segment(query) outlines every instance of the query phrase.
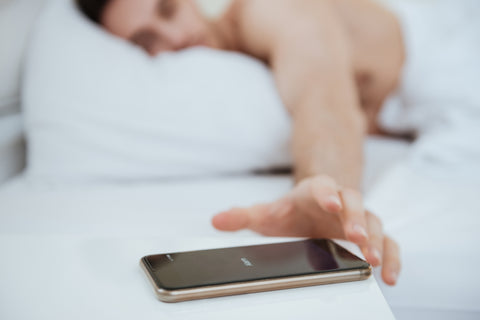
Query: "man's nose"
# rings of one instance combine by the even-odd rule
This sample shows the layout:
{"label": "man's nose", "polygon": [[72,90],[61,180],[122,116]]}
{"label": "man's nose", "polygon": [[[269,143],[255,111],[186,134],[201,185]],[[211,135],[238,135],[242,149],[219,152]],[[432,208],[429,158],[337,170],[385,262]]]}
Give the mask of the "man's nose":
{"label": "man's nose", "polygon": [[177,26],[172,24],[173,25],[165,26],[162,31],[164,40],[168,45],[168,47],[175,51],[187,48],[193,45],[191,37],[189,32]]}

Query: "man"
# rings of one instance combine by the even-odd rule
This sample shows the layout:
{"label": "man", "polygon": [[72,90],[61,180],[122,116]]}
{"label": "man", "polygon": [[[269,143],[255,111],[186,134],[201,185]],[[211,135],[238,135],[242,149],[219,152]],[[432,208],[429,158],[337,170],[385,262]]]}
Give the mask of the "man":
{"label": "man", "polygon": [[367,260],[374,266],[383,265],[382,278],[386,284],[395,285],[400,269],[399,250],[396,243],[384,234],[379,218],[365,210],[359,188],[361,178],[363,141],[367,133],[377,131],[375,119],[383,102],[399,82],[405,57],[401,28],[395,15],[370,0],[235,0],[219,19],[210,22],[201,15],[193,0],[78,0],[79,7],[89,18],[105,27],[108,31],[137,45],[153,56],[165,51],[173,51],[200,45],[223,50],[239,51],[262,60],[272,68],[280,95],[292,118],[293,128],[293,153],[296,185],[287,195],[276,201],[247,208],[233,208],[214,217],[213,224],[218,229],[231,231],[247,228],[266,235],[319,237],[347,239],[359,245]]}

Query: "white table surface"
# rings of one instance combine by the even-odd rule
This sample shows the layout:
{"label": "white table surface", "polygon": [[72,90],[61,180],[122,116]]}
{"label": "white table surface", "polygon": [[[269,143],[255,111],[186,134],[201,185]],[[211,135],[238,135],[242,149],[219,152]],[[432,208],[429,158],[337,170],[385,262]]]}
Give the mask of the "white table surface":
{"label": "white table surface", "polygon": [[211,227],[209,219],[214,213],[234,205],[248,204],[275,198],[289,189],[290,183],[288,177],[232,177],[217,179],[155,183],[83,186],[33,185],[22,183],[15,183],[0,188],[0,319],[252,319],[394,319],[391,311],[373,277],[363,281],[277,291],[170,304],[159,302],[138,264],[140,258],[147,254],[282,241],[286,239],[263,238],[248,232],[228,234],[218,232]]}

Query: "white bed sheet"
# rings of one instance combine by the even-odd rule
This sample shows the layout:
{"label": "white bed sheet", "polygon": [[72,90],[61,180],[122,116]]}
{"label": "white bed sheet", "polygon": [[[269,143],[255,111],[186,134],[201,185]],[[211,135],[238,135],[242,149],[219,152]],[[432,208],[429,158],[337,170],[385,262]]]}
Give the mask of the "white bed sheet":
{"label": "white bed sheet", "polygon": [[367,199],[368,206],[382,217],[386,228],[400,244],[402,249],[403,273],[397,286],[393,289],[382,286],[382,290],[397,316],[403,315],[405,319],[480,319],[480,276],[477,269],[480,264],[480,250],[478,246],[480,242],[480,204],[478,200],[480,185],[429,179],[403,164],[391,168],[369,193]]}
{"label": "white bed sheet", "polygon": [[[231,176],[193,180],[93,185],[56,185],[17,179],[0,188],[0,252],[4,261],[0,266],[0,312],[13,319],[34,318],[64,318],[77,308],[79,317],[126,318],[164,315],[174,319],[251,318],[266,317],[274,311],[276,318],[289,319],[296,317],[316,318],[323,313],[338,318],[358,317],[388,319],[391,315],[373,278],[364,282],[226,298],[190,303],[178,307],[162,304],[156,301],[137,264],[142,255],[163,251],[203,248],[272,241],[246,232],[226,234],[215,231],[210,225],[210,218],[215,213],[235,205],[244,205],[271,200],[285,193],[292,186],[288,176]],[[383,218],[387,230],[400,242],[404,267],[398,286],[394,288],[380,287],[398,319],[478,319],[480,314],[477,301],[480,296],[480,278],[476,270],[480,262],[479,248],[480,206],[477,200],[479,188],[474,185],[462,185],[430,180],[400,164],[405,151],[405,145],[377,140],[367,145],[367,170],[366,185],[368,206]],[[117,262],[121,269],[108,270],[108,260]]]}

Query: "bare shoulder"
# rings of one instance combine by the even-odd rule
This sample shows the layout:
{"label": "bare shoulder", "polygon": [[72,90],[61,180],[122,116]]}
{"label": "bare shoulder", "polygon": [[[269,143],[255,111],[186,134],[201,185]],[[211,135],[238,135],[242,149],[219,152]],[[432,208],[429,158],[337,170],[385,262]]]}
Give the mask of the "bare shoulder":
{"label": "bare shoulder", "polygon": [[[235,22],[235,25],[241,50],[265,60],[267,60],[273,47],[278,43],[286,40],[291,37],[298,39],[300,34],[305,34],[298,30],[303,29],[308,33],[316,31],[323,26],[326,30],[334,12],[332,8],[331,0],[234,0],[229,10],[229,14]],[[304,38],[311,40],[310,35]]]}
{"label": "bare shoulder", "polygon": [[332,59],[349,60],[356,73],[361,74],[372,72],[382,74],[379,78],[384,83],[394,83],[384,79],[386,73],[388,78],[392,72],[396,75],[401,71],[404,59],[403,41],[399,22],[392,13],[376,1],[372,0],[234,0],[229,11],[234,22],[239,50],[268,62],[272,61],[278,55],[288,56],[305,61],[314,55],[318,63],[332,61]]}

